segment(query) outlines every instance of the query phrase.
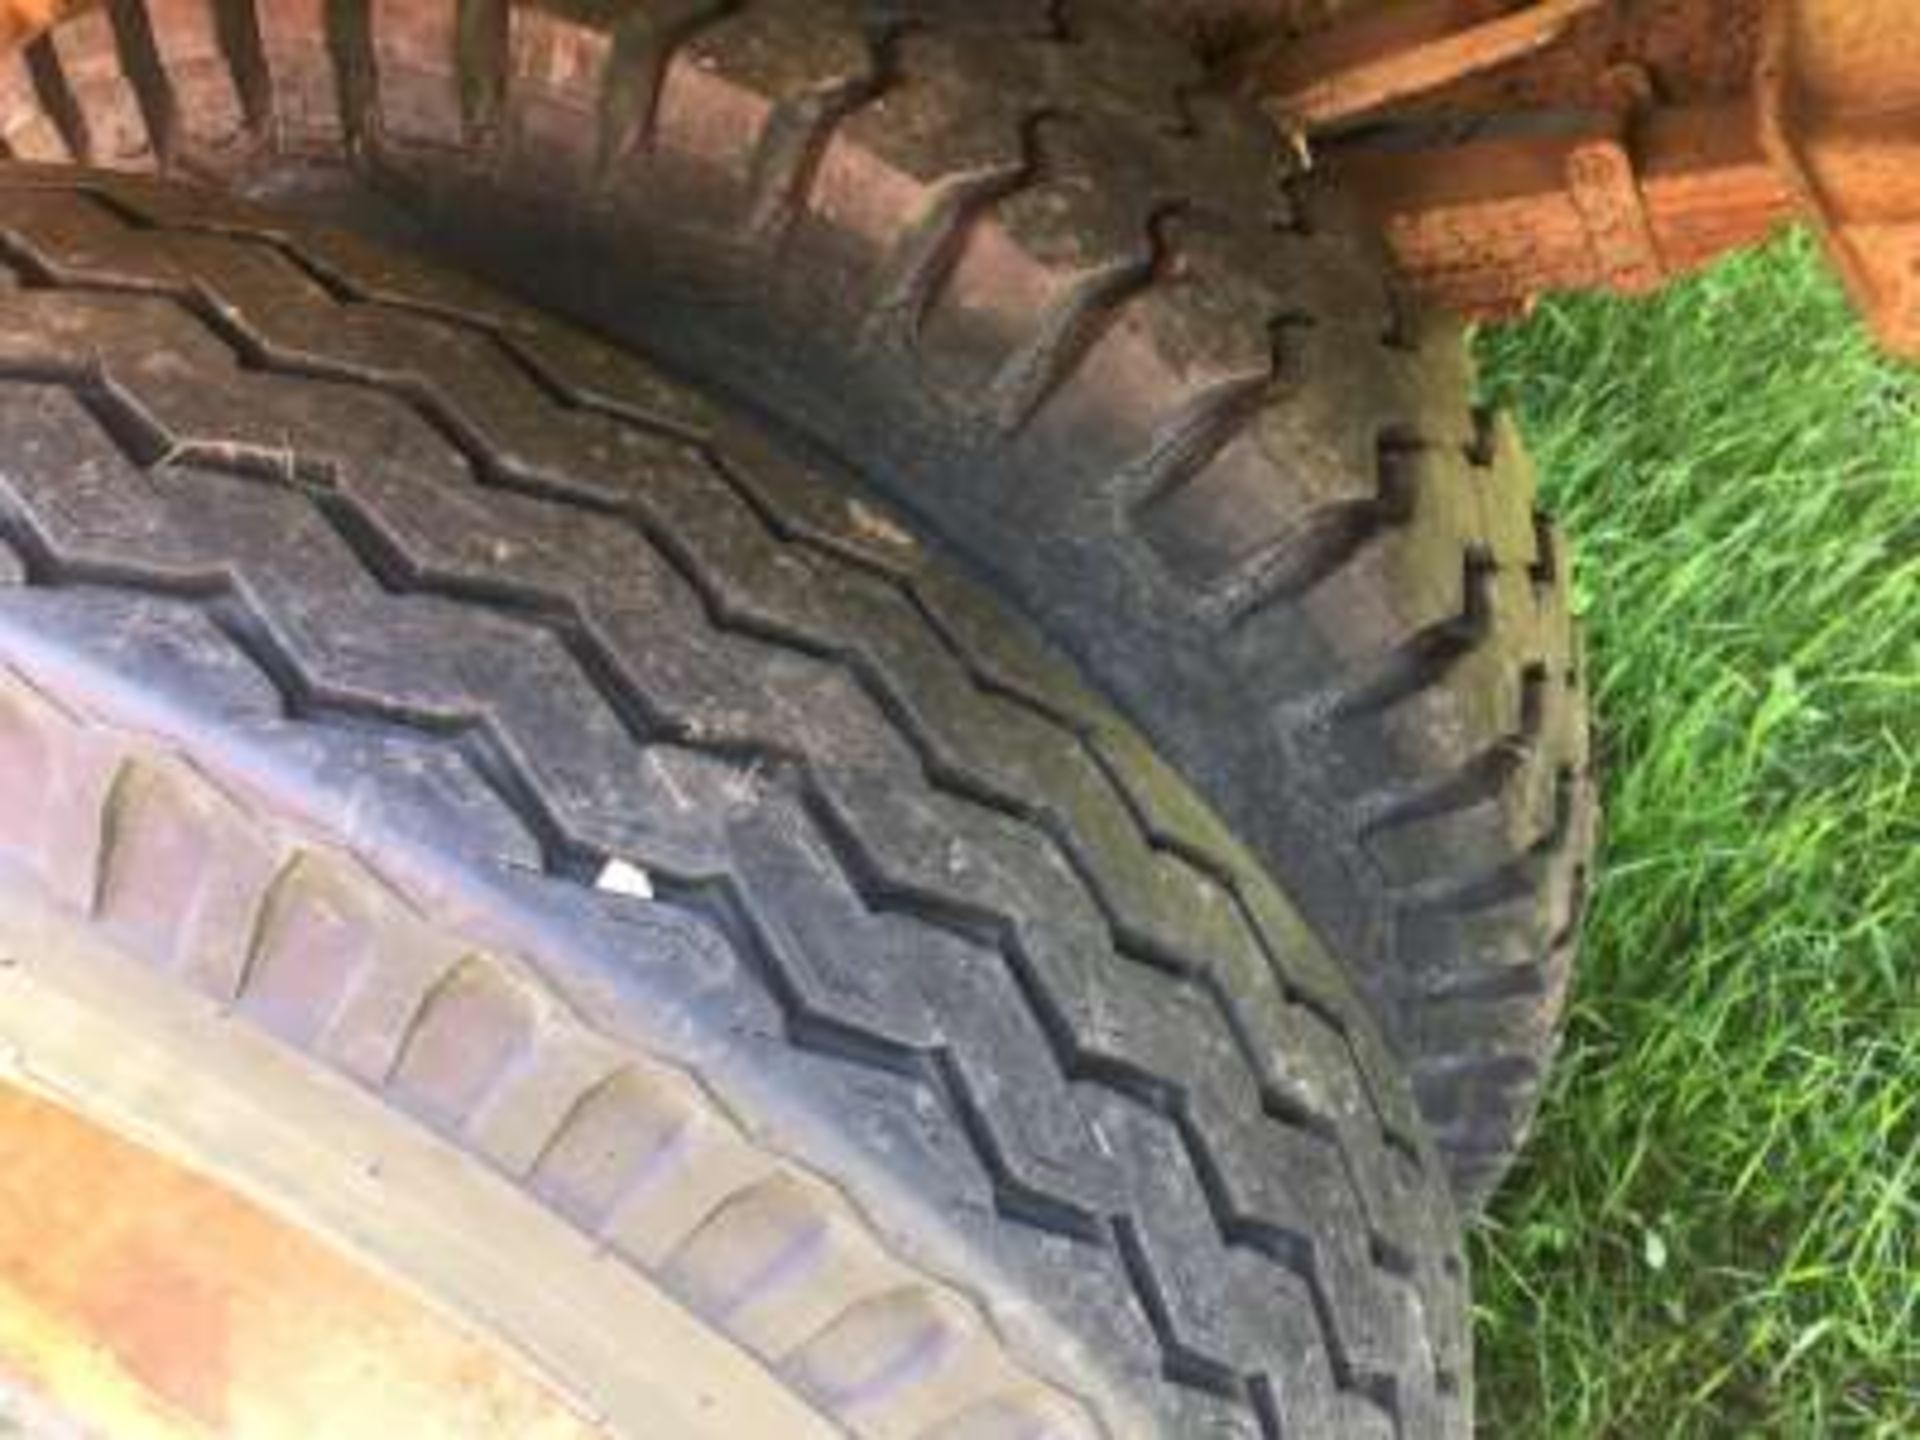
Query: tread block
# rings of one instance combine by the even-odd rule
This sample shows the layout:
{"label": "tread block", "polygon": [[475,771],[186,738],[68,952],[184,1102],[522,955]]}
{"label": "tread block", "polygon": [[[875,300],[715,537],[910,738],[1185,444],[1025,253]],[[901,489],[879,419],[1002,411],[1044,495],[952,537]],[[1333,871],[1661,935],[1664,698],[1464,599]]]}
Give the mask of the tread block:
{"label": "tread block", "polygon": [[151,0],[144,8],[154,58],[164,77],[174,148],[195,164],[222,168],[235,164],[252,143],[246,97],[229,56],[215,0]]}
{"label": "tread block", "polygon": [[467,131],[459,58],[459,8],[457,0],[434,0],[430,3],[396,3],[392,0],[368,0],[370,32],[380,36],[375,105],[380,143],[454,146],[465,140]]}
{"label": "tread block", "polygon": [[44,73],[54,77],[72,107],[75,122],[69,145],[78,160],[108,169],[148,169],[154,162],[156,146],[133,83],[120,67],[113,21],[106,9],[91,9],[78,13],[46,34],[40,54],[48,61]]}
{"label": "tread block", "polygon": [[409,1025],[388,1082],[402,1103],[443,1128],[458,1128],[476,1112],[513,1067],[522,1063],[532,1046],[536,1021],[527,998],[505,976],[497,964],[474,957],[457,966],[429,990]]}
{"label": "tread block", "polygon": [[980,1371],[991,1365],[974,1318],[919,1293],[896,1291],[855,1304],[784,1362],[787,1373],[860,1436],[883,1440],[903,1440],[951,1418],[966,1392],[979,1388]]}
{"label": "tread block", "polygon": [[0,851],[31,868],[46,885],[70,905],[84,909],[97,903],[99,865],[108,836],[102,823],[124,762],[112,746],[90,742],[68,716],[15,671],[0,671]]}
{"label": "tread block", "polygon": [[342,111],[327,17],[327,0],[276,0],[252,7],[259,29],[260,61],[265,73],[264,91],[271,97],[270,124],[277,143],[293,155],[323,155],[341,151],[349,131]]}
{"label": "tread block", "polygon": [[256,843],[241,815],[203,784],[181,771],[141,762],[122,770],[107,798],[103,823],[105,835],[95,911],[105,931],[155,967],[177,971],[186,982],[224,1002],[238,993],[261,890],[276,867],[276,856]]}
{"label": "tread block", "polygon": [[600,1233],[614,1248],[646,1267],[658,1269],[727,1198],[748,1187],[764,1182],[773,1169],[767,1158],[751,1149],[734,1130],[716,1120],[706,1108],[669,1098],[664,1102],[674,1119],[673,1129],[659,1135],[662,1143],[648,1155],[600,1224]]}
{"label": "tread block", "polygon": [[504,1072],[479,1107],[468,1115],[467,1130],[477,1148],[509,1175],[525,1176],[547,1151],[553,1138],[585,1094],[607,1079],[621,1061],[616,1048],[582,1033],[583,1027],[544,1013],[538,1019],[522,1062]]}
{"label": "tread block", "polygon": [[237,995],[239,1008],[296,1046],[311,1049],[329,1029],[357,983],[378,962],[383,916],[370,911],[362,888],[348,882],[315,857],[297,856],[273,881],[261,906],[252,949]]}
{"label": "tread block", "polygon": [[730,1197],[667,1259],[665,1273],[677,1293],[703,1312],[725,1315],[730,1331],[759,1354],[777,1360],[831,1324],[847,1308],[898,1283],[899,1273],[824,1194],[807,1194],[789,1177],[776,1177]]}
{"label": "tread block", "polygon": [[584,1092],[557,1126],[528,1173],[531,1186],[590,1229],[604,1225],[625,1193],[651,1164],[668,1164],[677,1137],[694,1111],[688,1104],[675,1104],[669,1095],[630,1070],[622,1070]]}

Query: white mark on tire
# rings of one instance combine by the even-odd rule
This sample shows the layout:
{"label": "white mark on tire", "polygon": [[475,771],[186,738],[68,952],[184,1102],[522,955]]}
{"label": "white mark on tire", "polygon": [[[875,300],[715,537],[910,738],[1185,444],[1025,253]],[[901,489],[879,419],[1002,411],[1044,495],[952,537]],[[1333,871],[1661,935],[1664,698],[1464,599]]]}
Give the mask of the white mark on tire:
{"label": "white mark on tire", "polygon": [[606,862],[595,881],[595,888],[603,892],[638,899],[650,900],[654,898],[654,891],[650,875],[642,868],[618,857],[613,857]]}

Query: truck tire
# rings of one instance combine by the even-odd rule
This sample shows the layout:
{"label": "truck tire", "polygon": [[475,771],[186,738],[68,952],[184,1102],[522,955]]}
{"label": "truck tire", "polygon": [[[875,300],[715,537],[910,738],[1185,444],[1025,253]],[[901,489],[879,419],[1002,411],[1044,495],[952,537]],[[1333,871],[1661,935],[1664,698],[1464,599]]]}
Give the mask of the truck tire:
{"label": "truck tire", "polygon": [[0,91],[0,134],[17,155],[208,172],[282,199],[354,176],[350,199],[381,191],[455,252],[845,455],[1062,644],[1253,847],[1361,980],[1405,1063],[1465,1203],[1483,1202],[1524,1136],[1558,1032],[1595,828],[1585,718],[1561,544],[1534,504],[1532,473],[1509,426],[1474,412],[1460,335],[1397,314],[1374,253],[1301,187],[1257,114],[1208,97],[1185,55],[1112,4],[646,0],[609,6],[449,0],[130,0],[73,20],[35,47]]}
{"label": "truck tire", "polygon": [[[779,1406],[864,1437],[1469,1435],[1468,1286],[1444,1170],[1366,1005],[1263,873],[1127,725],[999,605],[927,554],[881,503],[676,382],[468,282],[160,181],[7,165],[0,188],[0,1034],[20,1065],[81,1103],[148,1057],[141,1128],[189,1131],[213,1102],[174,1100],[173,1074],[297,1135],[198,1155],[237,1186],[349,1236],[405,1277],[452,1293],[629,1434],[791,1434]],[[433,1242],[468,1257],[452,1281],[382,1226],[429,1208],[395,1153],[437,1144]],[[616,1274],[597,1290],[524,1267],[604,1253]],[[706,1361],[655,1343],[666,1312],[708,1341]],[[373,1214],[342,1201],[372,1172],[391,1190]],[[381,293],[342,287],[349,260]]]}

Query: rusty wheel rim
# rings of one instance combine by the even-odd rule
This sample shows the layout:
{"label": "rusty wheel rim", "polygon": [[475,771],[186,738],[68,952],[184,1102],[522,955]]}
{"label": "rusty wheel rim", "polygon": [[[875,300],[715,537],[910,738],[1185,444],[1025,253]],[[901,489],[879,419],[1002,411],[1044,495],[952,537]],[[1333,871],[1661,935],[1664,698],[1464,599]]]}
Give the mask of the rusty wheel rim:
{"label": "rusty wheel rim", "polygon": [[390,1435],[580,1440],[598,1432],[525,1363],[327,1245],[218,1183],[25,1089],[0,1086],[0,1366],[0,1384],[12,1390],[17,1427],[29,1436],[162,1440]]}

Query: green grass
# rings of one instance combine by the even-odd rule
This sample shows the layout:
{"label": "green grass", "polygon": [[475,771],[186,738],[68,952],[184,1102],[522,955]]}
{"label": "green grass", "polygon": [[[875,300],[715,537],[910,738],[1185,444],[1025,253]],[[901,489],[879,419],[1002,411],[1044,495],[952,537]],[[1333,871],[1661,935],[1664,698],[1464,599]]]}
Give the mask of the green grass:
{"label": "green grass", "polygon": [[1476,1243],[1484,1430],[1503,1436],[1920,1436],[1920,374],[1878,361],[1809,241],[1794,236],[1640,305],[1579,298],[1546,306],[1526,325],[1483,337],[1488,390],[1520,411],[1548,496],[1575,539],[1608,806],[1607,860],[1589,925],[1567,1044],[1534,1143]]}

